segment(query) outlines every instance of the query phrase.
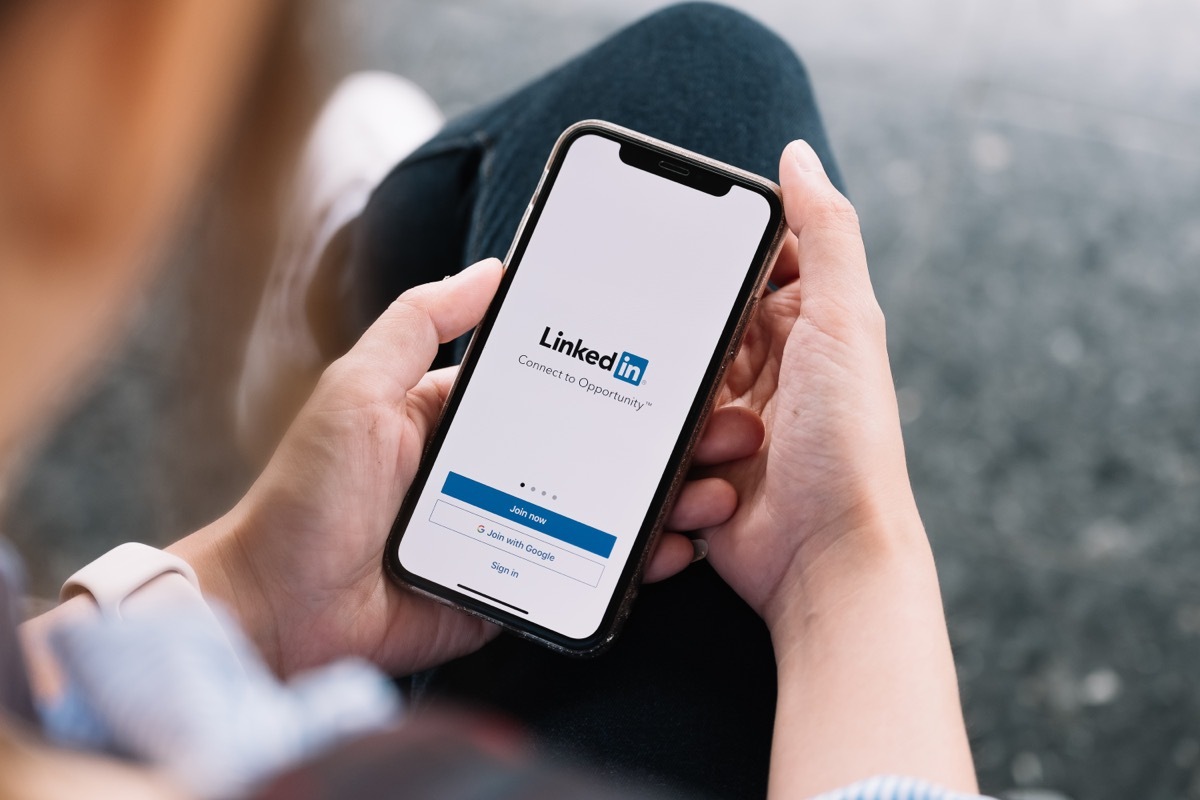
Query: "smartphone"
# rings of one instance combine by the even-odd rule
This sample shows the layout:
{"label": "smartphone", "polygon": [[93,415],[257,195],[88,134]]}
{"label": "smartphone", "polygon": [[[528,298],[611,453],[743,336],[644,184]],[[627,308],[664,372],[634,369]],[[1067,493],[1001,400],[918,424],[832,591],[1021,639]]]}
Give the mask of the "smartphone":
{"label": "smartphone", "polygon": [[606,122],[584,121],[569,128],[559,139],[511,247],[499,290],[472,339],[441,417],[391,531],[385,550],[386,569],[401,584],[485,618],[560,652],[581,655],[597,654],[612,642],[629,610],[647,557],[686,471],[692,449],[783,239],[783,211],[778,186],[762,178]]}

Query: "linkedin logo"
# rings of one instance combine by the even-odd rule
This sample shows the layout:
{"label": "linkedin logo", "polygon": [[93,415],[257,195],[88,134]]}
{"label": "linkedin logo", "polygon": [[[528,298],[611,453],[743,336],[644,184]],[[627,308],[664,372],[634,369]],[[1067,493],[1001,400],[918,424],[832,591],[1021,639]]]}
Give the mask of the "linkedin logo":
{"label": "linkedin logo", "polygon": [[582,338],[572,339],[564,337],[564,333],[560,330],[551,342],[551,328],[546,325],[539,341],[539,345],[612,373],[616,378],[634,386],[640,385],[649,360],[625,350],[618,359],[617,352],[604,353],[585,344]]}
{"label": "linkedin logo", "polygon": [[614,371],[614,376],[623,381],[636,386],[640,384],[645,370],[648,364],[648,360],[628,352],[623,352]]}

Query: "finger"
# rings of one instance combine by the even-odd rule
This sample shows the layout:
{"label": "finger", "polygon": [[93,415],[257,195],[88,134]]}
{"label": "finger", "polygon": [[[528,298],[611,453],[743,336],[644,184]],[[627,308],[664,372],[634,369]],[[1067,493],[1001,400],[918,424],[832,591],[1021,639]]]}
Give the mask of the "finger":
{"label": "finger", "polygon": [[386,397],[401,397],[422,378],[434,358],[439,343],[450,341],[478,324],[496,291],[502,271],[499,260],[486,259],[445,280],[416,287],[404,293],[389,306],[341,361],[338,369],[363,370],[372,382],[386,381],[382,389]]}
{"label": "finger", "polygon": [[758,452],[765,438],[765,428],[761,417],[751,409],[744,406],[727,406],[715,409],[710,416],[695,448],[694,463],[701,466],[709,466],[733,461],[751,456]]}
{"label": "finger", "polygon": [[729,482],[723,479],[713,477],[690,481],[685,483],[674,506],[668,516],[665,527],[669,530],[688,531],[719,525],[728,520],[736,510],[738,502],[737,492]]}
{"label": "finger", "polygon": [[456,365],[427,372],[420,382],[422,386],[428,386],[428,390],[437,397],[440,406],[447,399],[460,368]]}
{"label": "finger", "polygon": [[659,538],[654,551],[650,556],[643,577],[643,583],[654,583],[673,576],[687,567],[695,558],[695,551],[691,540],[682,534],[664,531]]}
{"label": "finger", "polygon": [[409,416],[416,426],[419,441],[426,441],[439,417],[448,397],[459,370],[458,366],[451,366],[428,372],[407,396],[407,405],[411,412]]}
{"label": "finger", "polygon": [[797,248],[797,240],[795,234],[789,231],[784,236],[784,240],[771,274],[770,281],[776,288],[786,286],[797,279],[799,271]]}
{"label": "finger", "polygon": [[851,204],[830,182],[817,155],[805,141],[797,140],[786,147],[780,162],[780,179],[788,225],[797,238],[798,289],[805,302],[820,305],[828,303],[847,309],[874,302],[857,214]]}

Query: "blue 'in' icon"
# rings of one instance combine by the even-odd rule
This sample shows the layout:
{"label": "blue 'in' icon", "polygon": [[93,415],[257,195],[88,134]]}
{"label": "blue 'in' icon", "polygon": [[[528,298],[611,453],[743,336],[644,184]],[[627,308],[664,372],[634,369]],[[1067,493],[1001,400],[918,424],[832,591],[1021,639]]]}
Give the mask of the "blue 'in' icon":
{"label": "blue 'in' icon", "polygon": [[623,352],[614,370],[614,376],[621,380],[636,386],[641,383],[645,370],[648,365],[648,360],[628,352]]}

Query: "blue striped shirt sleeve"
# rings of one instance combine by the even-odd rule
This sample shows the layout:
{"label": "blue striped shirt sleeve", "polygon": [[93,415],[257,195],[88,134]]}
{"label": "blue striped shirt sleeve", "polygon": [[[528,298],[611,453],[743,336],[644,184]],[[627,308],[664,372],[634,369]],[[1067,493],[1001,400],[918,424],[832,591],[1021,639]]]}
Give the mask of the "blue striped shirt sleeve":
{"label": "blue striped shirt sleeve", "polygon": [[899,776],[888,775],[873,777],[846,787],[819,795],[810,800],[991,800],[978,795],[961,793],[942,788],[923,780]]}

